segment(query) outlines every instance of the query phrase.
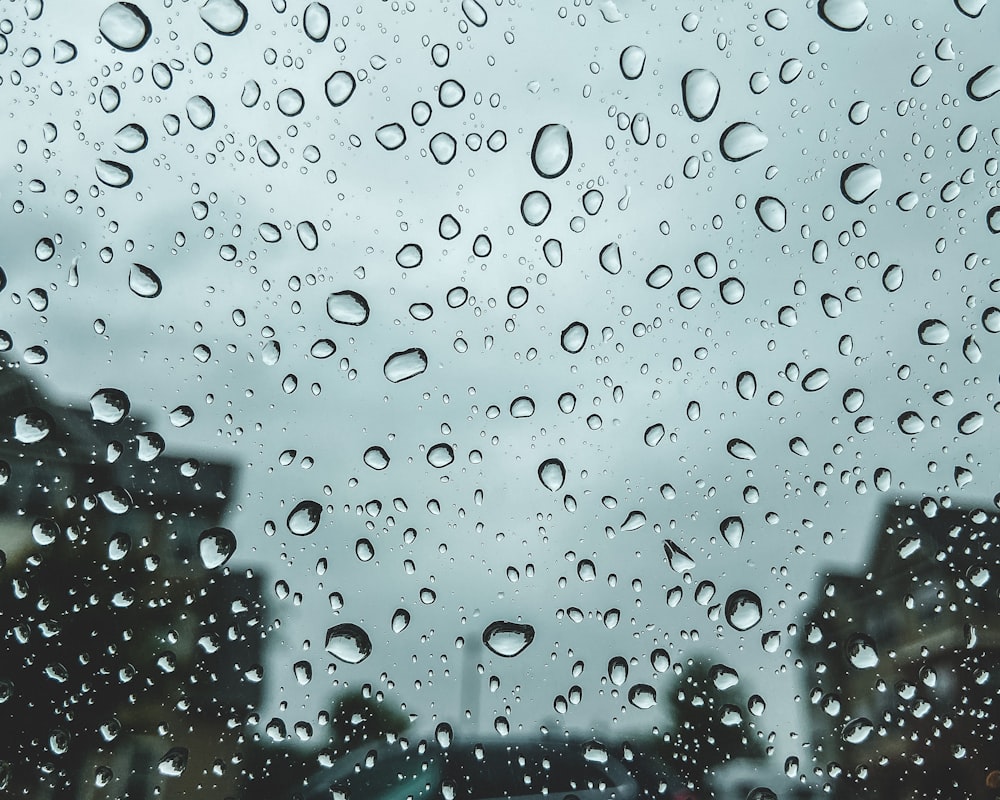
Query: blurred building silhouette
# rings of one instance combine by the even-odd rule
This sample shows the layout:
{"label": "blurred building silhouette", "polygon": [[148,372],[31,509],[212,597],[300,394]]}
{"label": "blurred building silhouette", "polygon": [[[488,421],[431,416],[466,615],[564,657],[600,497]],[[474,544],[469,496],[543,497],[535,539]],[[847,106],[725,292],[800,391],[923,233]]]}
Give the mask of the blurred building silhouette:
{"label": "blurred building silhouette", "polygon": [[128,412],[115,425],[94,420],[90,410],[57,406],[17,365],[0,360],[0,783],[12,797],[168,797],[203,792],[216,796],[235,795],[240,727],[260,699],[263,626],[262,581],[254,572],[204,564],[198,545],[202,532],[219,524],[229,505],[236,477],[234,466],[163,454],[164,438]]}
{"label": "blurred building silhouette", "polygon": [[843,796],[892,797],[994,798],[997,793],[986,786],[990,773],[1000,768],[1000,692],[1000,603],[997,580],[1000,576],[1000,521],[995,511],[958,508],[927,498],[918,502],[900,502],[884,507],[865,574],[831,574],[826,578],[820,598],[808,614],[803,656],[811,670],[809,693],[813,741],[832,774],[842,774]]}

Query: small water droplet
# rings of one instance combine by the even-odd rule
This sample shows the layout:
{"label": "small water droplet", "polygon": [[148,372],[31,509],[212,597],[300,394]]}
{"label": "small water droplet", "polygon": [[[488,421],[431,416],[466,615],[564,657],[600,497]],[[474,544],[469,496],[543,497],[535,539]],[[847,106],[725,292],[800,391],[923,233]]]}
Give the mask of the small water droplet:
{"label": "small water droplet", "polygon": [[602,268],[610,274],[618,274],[622,268],[622,263],[619,245],[616,243],[609,243],[602,248],[599,255],[599,262]]}
{"label": "small water droplet", "polygon": [[769,196],[762,196],[757,201],[755,205],[755,211],[762,224],[769,230],[773,232],[780,232],[785,228],[787,220],[787,210],[782,201],[775,197]]}
{"label": "small water droplet", "polygon": [[727,449],[730,454],[737,459],[749,461],[754,460],[757,456],[755,449],[747,442],[738,438],[733,438],[727,444]]}
{"label": "small water droplet", "polygon": [[99,159],[96,166],[95,171],[97,178],[106,185],[113,188],[123,188],[131,183],[133,179],[133,173],[130,167],[120,162],[109,160]]}
{"label": "small water droplet", "polygon": [[150,268],[142,264],[134,263],[130,269],[128,281],[129,287],[134,294],[140,297],[150,299],[158,297],[162,289],[162,284],[157,274]]}
{"label": "small water droplet", "polygon": [[744,524],[741,518],[737,516],[729,516],[720,523],[720,532],[727,543],[734,548],[738,548],[741,544],[744,532]]}
{"label": "small water droplet", "polygon": [[401,124],[393,122],[382,126],[377,129],[375,133],[376,141],[384,148],[389,151],[395,150],[401,147],[406,141],[406,135],[405,130]]}
{"label": "small water droplet", "polygon": [[875,642],[870,636],[863,634],[853,634],[845,646],[846,653],[849,661],[855,668],[862,669],[874,668],[880,662]]}
{"label": "small water droplet", "polygon": [[92,419],[112,425],[121,422],[130,411],[130,402],[126,393],[116,388],[102,388],[93,394],[90,400]]}
{"label": "small water droplet", "polygon": [[182,775],[186,768],[188,763],[189,753],[188,749],[183,747],[176,747],[170,749],[160,760],[157,766],[158,772],[162,775],[168,777],[178,777]]}
{"label": "small water droplet", "polygon": [[637,684],[629,689],[628,697],[630,704],[639,709],[648,709],[656,706],[656,691],[650,684]]}
{"label": "small water droplet", "polygon": [[644,433],[644,441],[647,446],[652,447],[657,446],[664,437],[665,433],[664,425],[657,423],[648,427]]}

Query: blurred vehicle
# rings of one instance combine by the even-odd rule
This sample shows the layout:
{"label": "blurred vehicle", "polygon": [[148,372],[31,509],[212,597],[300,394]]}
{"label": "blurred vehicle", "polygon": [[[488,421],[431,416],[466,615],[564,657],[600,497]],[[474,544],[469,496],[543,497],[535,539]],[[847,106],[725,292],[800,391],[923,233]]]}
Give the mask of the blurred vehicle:
{"label": "blurred vehicle", "polygon": [[326,798],[345,800],[488,800],[495,798],[536,798],[573,796],[579,800],[639,800],[637,783],[621,763],[604,749],[577,742],[546,742],[534,741],[473,743],[455,741],[446,748],[436,743],[421,742],[406,749],[396,748],[358,765],[347,775],[336,769],[318,773],[309,781],[302,795],[303,800]]}

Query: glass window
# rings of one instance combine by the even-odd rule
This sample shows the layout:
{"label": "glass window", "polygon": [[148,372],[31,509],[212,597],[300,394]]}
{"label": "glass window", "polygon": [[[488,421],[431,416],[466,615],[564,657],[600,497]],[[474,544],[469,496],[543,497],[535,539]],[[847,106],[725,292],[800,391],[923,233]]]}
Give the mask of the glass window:
{"label": "glass window", "polygon": [[309,0],[142,0],[80,4],[21,0],[0,9],[0,791],[29,798],[410,796],[452,800],[545,794],[622,798],[921,797],[995,799],[1000,525],[1000,278],[992,261],[1000,227],[1000,73],[994,43],[1000,3],[976,0],[918,4],[807,0],[794,4],[475,0],[334,3]]}

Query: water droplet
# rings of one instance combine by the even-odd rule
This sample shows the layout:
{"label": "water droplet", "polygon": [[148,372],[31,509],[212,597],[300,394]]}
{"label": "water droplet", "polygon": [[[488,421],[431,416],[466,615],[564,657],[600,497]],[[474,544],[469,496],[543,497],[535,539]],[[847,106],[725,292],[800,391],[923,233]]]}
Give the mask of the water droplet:
{"label": "water droplet", "polygon": [[739,631],[746,631],[758,624],[762,618],[762,607],[760,597],[750,590],[743,589],[733,592],[728,598],[725,605],[725,617],[730,626]]}
{"label": "water droplet", "polygon": [[973,101],[983,101],[1000,92],[1000,69],[995,65],[991,65],[976,73],[967,83],[967,93]]}
{"label": "water droplet", "polygon": [[367,300],[359,293],[349,290],[331,293],[327,299],[326,310],[329,317],[335,322],[342,324],[357,326],[363,325],[368,319],[370,310]]}
{"label": "water droplet", "polygon": [[651,288],[656,289],[660,289],[667,285],[671,280],[673,276],[672,270],[669,266],[660,264],[649,272],[646,278],[646,284]]}
{"label": "water droplet", "polygon": [[979,412],[969,412],[961,418],[958,424],[958,428],[959,432],[965,435],[971,435],[978,431],[984,424],[985,420],[984,416]]}
{"label": "water droplet", "polygon": [[535,408],[534,402],[530,397],[522,396],[513,400],[510,406],[510,413],[513,418],[526,418],[530,417],[534,414]]}
{"label": "water droplet", "polygon": [[864,393],[859,388],[852,388],[847,390],[843,396],[843,405],[845,410],[850,413],[854,413],[860,410],[864,402]]}
{"label": "water droplet", "polygon": [[130,269],[128,280],[129,287],[134,294],[140,297],[150,299],[158,297],[162,289],[162,284],[157,274],[150,267],[135,262]]}
{"label": "water droplet", "polygon": [[446,108],[452,108],[457,106],[465,99],[465,89],[463,85],[454,79],[449,79],[442,82],[438,90],[438,98],[441,105]]}
{"label": "water droplet", "polygon": [[825,387],[829,382],[830,376],[826,369],[818,368],[809,372],[802,380],[802,386],[805,391],[810,392],[815,392]]}
{"label": "water droplet", "polygon": [[963,343],[963,354],[970,364],[978,364],[982,357],[982,351],[974,337],[970,335]]}
{"label": "water droplet", "polygon": [[695,568],[696,564],[692,557],[678,546],[674,541],[669,539],[663,541],[663,546],[667,561],[671,569],[680,574],[687,572]]}
{"label": "water droplet", "polygon": [[593,582],[596,578],[596,568],[594,563],[589,559],[583,559],[578,563],[577,570],[578,578],[583,582]]}
{"label": "water droplet", "polygon": [[745,295],[745,287],[741,280],[733,276],[722,281],[719,286],[721,296],[724,302],[730,305],[736,305],[744,299]]}
{"label": "water droplet", "polygon": [[477,27],[482,27],[486,25],[488,17],[487,13],[478,0],[462,0],[462,11],[470,23]]}
{"label": "water droplet", "polygon": [[209,99],[201,95],[197,95],[190,98],[187,102],[185,108],[187,117],[192,125],[199,130],[205,130],[213,124],[215,117],[215,110],[214,106]]}
{"label": "water droplet", "polygon": [[239,0],[207,0],[199,10],[200,17],[212,30],[221,35],[231,36],[240,33],[246,25],[248,14],[246,6]]}
{"label": "water droplet", "polygon": [[769,196],[762,196],[756,201],[755,209],[759,219],[766,228],[773,232],[780,232],[785,228],[787,219],[787,210],[785,206],[779,199]]}
{"label": "water droplet", "polygon": [[537,174],[544,178],[553,179],[558,177],[565,173],[571,162],[573,154],[573,148],[572,139],[568,129],[563,124],[551,123],[540,128],[537,132],[531,149],[531,163]]}
{"label": "water droplet", "polygon": [[868,9],[864,0],[820,0],[818,10],[820,17],[831,26],[842,31],[855,31],[860,29],[868,19]]}
{"label": "water droplet", "polygon": [[296,116],[301,113],[304,108],[305,103],[303,95],[296,89],[292,87],[288,87],[279,92],[276,99],[276,104],[280,112],[284,115],[290,117]]}
{"label": "water droplet", "polygon": [[627,660],[620,656],[615,656],[609,660],[607,668],[608,677],[613,685],[618,686],[622,686],[627,680],[629,670]]}
{"label": "water droplet", "polygon": [[359,561],[363,562],[367,562],[374,558],[375,552],[374,546],[370,540],[366,538],[359,538],[355,544],[355,553]]}
{"label": "water droplet", "polygon": [[106,185],[113,188],[123,188],[131,183],[133,179],[133,173],[130,167],[119,162],[108,160],[99,159],[96,166],[95,171],[97,178]]}
{"label": "water droplet", "polygon": [[42,546],[48,546],[54,543],[58,537],[60,530],[58,524],[53,520],[49,518],[42,518],[37,520],[32,524],[31,531],[32,537],[36,543]]}
{"label": "water droplet", "polygon": [[902,285],[904,276],[902,267],[898,264],[892,264],[888,266],[883,274],[882,281],[884,288],[889,292],[896,292]]}
{"label": "water droplet", "polygon": [[533,641],[535,634],[534,628],[530,625],[504,621],[494,621],[483,631],[482,640],[485,646],[496,655],[507,658],[515,657],[524,651]]}
{"label": "water droplet", "polygon": [[319,527],[323,507],[317,502],[310,500],[304,500],[299,502],[289,514],[286,521],[287,528],[292,533],[299,536],[309,535]]}
{"label": "water droplet", "polygon": [[546,488],[553,492],[559,491],[564,484],[566,475],[566,470],[562,461],[556,458],[550,458],[542,462],[539,466],[537,471],[539,479]]}
{"label": "water droplet", "polygon": [[860,717],[849,722],[844,728],[842,736],[843,740],[851,744],[860,744],[866,740],[874,730],[874,725],[868,718]]}
{"label": "water droplet", "polygon": [[721,691],[727,690],[739,684],[739,676],[737,671],[727,665],[721,664],[717,664],[712,666],[709,672],[709,679],[716,688]]}
{"label": "water droplet", "polygon": [[125,392],[115,388],[103,388],[94,393],[90,399],[90,403],[93,420],[112,425],[121,422],[130,411],[130,401]]}
{"label": "water droplet", "polygon": [[654,688],[647,684],[637,684],[629,689],[628,697],[630,704],[639,709],[648,709],[656,706],[656,693]]}
{"label": "water droplet", "polygon": [[621,71],[624,77],[628,80],[634,80],[640,77],[644,68],[646,57],[645,51],[640,47],[636,45],[629,45],[621,53],[619,61]]}
{"label": "water droplet", "polygon": [[229,561],[237,547],[237,539],[231,530],[221,527],[213,527],[202,532],[199,537],[199,553],[205,567],[209,569],[219,568]]}
{"label": "water droplet", "polygon": [[580,352],[585,345],[588,337],[588,327],[581,322],[573,322],[562,331],[560,340],[562,348],[567,352],[573,354]]}
{"label": "water droplet", "polygon": [[326,637],[325,649],[331,655],[347,664],[356,664],[360,663],[370,656],[372,651],[372,644],[368,634],[360,627],[351,623],[345,623],[329,628]]}
{"label": "water droplet", "polygon": [[524,221],[530,226],[537,227],[544,223],[551,211],[551,202],[548,196],[543,192],[539,190],[534,190],[525,194],[521,202],[521,214]]}
{"label": "water droplet", "polygon": [[741,518],[737,516],[729,516],[720,523],[720,532],[727,543],[734,548],[738,548],[741,544],[744,533],[744,524]]}
{"label": "water droplet", "polygon": [[426,459],[430,465],[436,468],[443,468],[454,462],[454,451],[450,444],[444,443],[438,443],[430,448],[426,456]]}
{"label": "water droplet", "polygon": [[621,529],[623,532],[634,531],[639,529],[645,525],[646,521],[646,517],[644,513],[637,510],[632,510],[627,516],[621,525]]}
{"label": "water droplet", "polygon": [[303,26],[305,34],[313,41],[319,43],[325,40],[329,32],[331,17],[329,9],[326,5],[318,2],[311,2],[303,13]]}
{"label": "water droplet", "polygon": [[678,291],[677,296],[679,304],[685,309],[690,310],[696,307],[702,299],[702,291],[694,287],[684,287]]}
{"label": "water droplet", "polygon": [[335,71],[327,80],[325,84],[325,93],[329,103],[335,107],[339,107],[348,101],[354,92],[356,87],[356,82],[354,77],[350,72],[344,71]]}
{"label": "water droplet", "polygon": [[874,668],[880,662],[875,642],[871,637],[864,634],[855,634],[850,637],[845,647],[846,653],[849,661],[855,668],[862,669]]}
{"label": "water droplet", "polygon": [[684,106],[687,113],[694,121],[701,122],[708,119],[716,109],[719,100],[721,87],[718,79],[711,71],[704,69],[694,69],[687,72],[682,79],[682,97]]}
{"label": "water droplet", "polygon": [[107,7],[99,19],[98,26],[100,33],[112,46],[127,52],[138,50],[148,41],[152,31],[150,20],[140,8],[132,3],[126,2],[116,2]]}
{"label": "water droplet", "polygon": [[920,323],[918,327],[918,338],[922,345],[941,345],[946,343],[951,335],[948,326],[942,321],[938,319],[927,319]]}
{"label": "water droplet", "polygon": [[384,375],[390,382],[397,383],[413,378],[421,374],[427,369],[428,361],[426,353],[420,348],[412,348],[394,353],[384,362]]}
{"label": "water droplet", "polygon": [[399,607],[393,614],[391,621],[391,627],[394,633],[400,633],[406,629],[410,624],[411,616],[407,610]]}
{"label": "water droplet", "polygon": [[756,459],[757,455],[755,450],[750,444],[743,440],[738,438],[732,438],[727,444],[727,449],[730,454],[737,459],[749,461]]}
{"label": "water droplet", "polygon": [[801,457],[804,457],[809,455],[808,445],[804,439],[800,437],[793,437],[789,442],[789,449],[792,453]]}
{"label": "water droplet", "polygon": [[845,169],[842,173],[840,183],[843,196],[852,203],[861,204],[867,200],[881,187],[882,179],[881,171],[873,165],[864,163],[857,163]]}
{"label": "water droplet", "polygon": [[620,249],[618,243],[609,243],[602,248],[599,255],[599,262],[602,268],[610,274],[618,274],[622,268]]}
{"label": "water droplet", "polygon": [[53,48],[53,60],[58,64],[64,64],[73,61],[77,55],[77,47],[71,42],[64,39],[60,39],[55,42]]}
{"label": "water droplet", "polygon": [[746,795],[746,800],[779,800],[777,795],[774,791],[767,787],[755,787]]}
{"label": "water droplet", "polygon": [[914,435],[918,434],[924,430],[925,424],[920,415],[912,411],[908,411],[898,417],[897,422],[899,429],[904,433],[910,435]]}
{"label": "water droplet", "polygon": [[989,333],[996,333],[1000,332],[1000,309],[992,306],[983,311],[981,319],[984,327]]}
{"label": "water droplet", "polygon": [[188,764],[189,752],[187,748],[181,747],[176,747],[170,749],[158,762],[157,769],[160,774],[167,777],[178,777],[183,774]]}
{"label": "water droplet", "polygon": [[168,416],[170,421],[173,426],[178,428],[185,427],[193,421],[195,416],[192,408],[185,405],[181,405],[172,410]]}
{"label": "water droplet", "polygon": [[147,146],[148,138],[146,131],[142,126],[136,123],[132,123],[122,127],[115,135],[114,140],[115,144],[125,152],[132,153],[138,152],[142,150]]}
{"label": "water droplet", "polygon": [[445,165],[451,162],[454,158],[457,152],[457,143],[454,137],[445,132],[441,132],[434,135],[430,141],[429,146],[432,156],[438,164]]}
{"label": "water droplet", "polygon": [[402,146],[406,141],[406,136],[405,129],[398,123],[389,123],[378,128],[375,133],[376,141],[384,148],[389,151],[395,150]]}
{"label": "water droplet", "polygon": [[665,433],[664,425],[657,423],[647,427],[644,433],[644,441],[647,446],[652,447],[657,446],[664,437]]}
{"label": "water droplet", "polygon": [[994,234],[1000,233],[1000,206],[993,206],[988,210],[986,220],[989,231]]}
{"label": "water droplet", "polygon": [[389,465],[390,459],[386,451],[381,446],[372,446],[365,451],[363,458],[364,463],[372,469],[378,471],[386,469]]}
{"label": "water droplet", "polygon": [[762,151],[768,143],[768,138],[755,124],[748,122],[738,122],[728,127],[723,133],[720,139],[720,148],[723,156],[727,161],[737,162],[750,157]]}

